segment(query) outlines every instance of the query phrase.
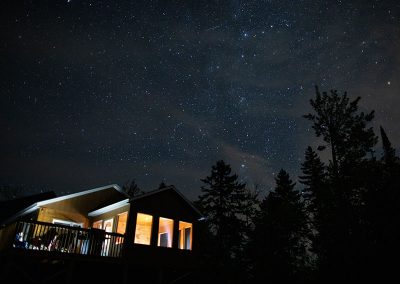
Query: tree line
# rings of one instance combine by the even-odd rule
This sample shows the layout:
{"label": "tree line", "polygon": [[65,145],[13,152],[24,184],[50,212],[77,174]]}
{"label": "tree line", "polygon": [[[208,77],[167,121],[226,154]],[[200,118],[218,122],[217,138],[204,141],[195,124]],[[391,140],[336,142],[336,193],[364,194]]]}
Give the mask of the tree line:
{"label": "tree line", "polygon": [[[360,96],[351,101],[346,92],[340,94],[335,90],[321,93],[316,86],[315,97],[309,101],[313,111],[303,116],[310,124],[321,144],[314,149],[309,145],[305,150],[298,185],[293,181],[288,172],[281,168],[275,179],[275,188],[262,200],[257,189],[250,189],[232,170],[230,165],[221,160],[212,166],[210,175],[202,179],[201,194],[194,203],[205,217],[196,230],[196,247],[200,256],[199,270],[192,276],[200,283],[208,282],[213,283],[311,283],[377,280],[381,282],[396,276],[397,265],[400,252],[400,160],[383,128],[378,129],[382,150],[378,156],[375,151],[379,139],[372,127],[374,112],[365,113],[359,110]],[[124,185],[123,189],[132,197],[144,193],[133,180]],[[23,191],[4,186],[0,188],[1,199],[11,199]],[[321,154],[329,157],[326,162],[321,159]],[[160,189],[167,186],[164,181],[159,184]]]}
{"label": "tree line", "polygon": [[[212,166],[211,174],[202,180],[201,194],[195,203],[205,217],[198,230],[199,248],[201,255],[201,267],[198,280],[224,283],[308,283],[379,280],[395,276],[400,248],[400,161],[384,130],[380,126],[380,137],[383,148],[382,155],[376,158],[375,149],[378,139],[371,125],[374,118],[374,112],[365,113],[359,110],[360,96],[352,101],[346,93],[340,94],[335,90],[321,93],[316,86],[316,95],[310,102],[313,111],[303,116],[310,122],[315,134],[322,142],[315,150],[310,145],[306,148],[298,185],[294,183],[288,173],[283,168],[275,178],[276,187],[261,201],[257,191],[249,189],[222,159]],[[319,154],[329,150],[329,161],[323,162]]]}

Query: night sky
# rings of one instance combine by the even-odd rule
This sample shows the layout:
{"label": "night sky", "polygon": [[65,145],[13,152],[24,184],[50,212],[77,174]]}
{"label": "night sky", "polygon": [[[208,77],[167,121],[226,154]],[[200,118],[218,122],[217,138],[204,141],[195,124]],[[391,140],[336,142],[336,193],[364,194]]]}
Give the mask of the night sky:
{"label": "night sky", "polygon": [[398,148],[400,140],[400,1],[303,1],[299,0],[241,1],[117,1],[84,1],[80,0],[24,1],[1,1],[0,79],[0,156],[0,184],[26,185],[43,190],[53,190],[58,193],[74,192],[114,183],[121,185],[134,178],[139,186],[146,191],[157,188],[161,181],[174,185],[192,200],[200,193],[201,179],[210,174],[211,166],[220,158],[231,164],[234,172],[250,185],[259,184],[267,190],[274,186],[274,175],[283,167],[297,180],[306,145],[318,145],[310,124],[302,116],[310,111],[309,100],[315,95],[314,86],[318,85],[322,91],[333,89],[347,91],[350,97],[362,96],[360,106],[364,111],[376,110],[375,127],[383,125],[393,144]]}

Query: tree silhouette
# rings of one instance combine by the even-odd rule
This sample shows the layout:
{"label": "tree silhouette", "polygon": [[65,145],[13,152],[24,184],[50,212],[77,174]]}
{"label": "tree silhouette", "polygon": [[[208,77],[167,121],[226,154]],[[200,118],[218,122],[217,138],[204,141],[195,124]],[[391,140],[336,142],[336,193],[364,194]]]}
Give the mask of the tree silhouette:
{"label": "tree silhouette", "polygon": [[136,183],[134,179],[132,181],[125,184],[122,188],[130,197],[134,197],[144,193],[145,192],[141,190]]}
{"label": "tree silhouette", "polygon": [[[336,90],[331,90],[329,96],[327,92],[320,93],[318,87],[316,87],[316,95],[315,99],[311,99],[310,103],[315,113],[310,113],[303,116],[314,124],[312,126],[317,137],[322,137],[331,149],[331,156],[332,172],[334,176],[338,176],[343,162],[349,163],[353,161],[358,161],[366,155],[376,143],[377,139],[373,131],[372,127],[367,128],[367,124],[374,118],[374,110],[367,114],[363,112],[358,113],[358,104],[360,97],[352,101],[347,97],[347,91],[343,95],[339,95]],[[325,146],[320,147],[323,150]]]}
{"label": "tree silhouette", "polygon": [[383,156],[382,158],[385,163],[385,164],[389,165],[393,164],[396,160],[396,152],[394,148],[392,147],[391,143],[388,138],[382,126],[380,126],[380,130],[383,148]]}
{"label": "tree silhouette", "polygon": [[[318,148],[323,151],[326,145],[331,149],[331,157],[327,171],[328,175],[321,191],[323,198],[314,200],[315,208],[317,208],[316,224],[317,236],[312,245],[318,253],[318,266],[320,281],[324,280],[326,275],[333,274],[336,281],[359,280],[364,273],[366,255],[370,247],[370,237],[365,231],[374,231],[373,226],[368,226],[369,203],[379,190],[379,166],[374,158],[368,158],[367,154],[372,152],[377,140],[372,128],[367,126],[375,116],[373,111],[367,114],[358,111],[359,97],[351,102],[346,93],[339,95],[336,90],[331,90],[330,94],[325,92],[321,94],[316,86],[316,98],[309,100],[314,112],[303,116],[312,122],[312,126],[317,137],[322,137],[326,144]],[[303,165],[303,172],[306,171],[302,181],[307,183],[311,180],[319,180],[318,173],[310,174],[308,161],[314,159],[309,156]]]}
{"label": "tree silhouette", "polygon": [[167,186],[163,180],[159,185],[158,188],[159,189],[166,188]]}
{"label": "tree silhouette", "polygon": [[309,200],[309,205],[312,206],[313,211],[318,203],[314,200],[319,199],[319,195],[320,195],[326,182],[326,172],[325,165],[321,161],[317,153],[309,145],[305,152],[305,160],[302,164],[301,168],[303,175],[299,177],[301,182],[305,187],[303,191],[303,197],[307,200]]}
{"label": "tree silhouette", "polygon": [[399,242],[400,236],[400,214],[399,210],[400,198],[400,161],[395,152],[383,128],[384,127],[380,127],[383,150],[383,154],[381,160],[372,164],[368,168],[369,172],[366,176],[366,188],[368,188],[365,200],[366,205],[365,216],[366,230],[369,238],[368,247],[368,255],[366,256],[368,267],[368,271],[376,271],[374,276],[378,275],[382,278],[384,276],[388,278],[397,276],[397,265],[393,261],[400,253],[400,246]]}
{"label": "tree silhouette", "polygon": [[313,264],[319,267],[320,263],[324,261],[325,254],[323,244],[330,232],[329,227],[325,226],[331,223],[333,212],[331,204],[333,196],[327,180],[326,166],[321,161],[317,153],[309,146],[308,146],[305,152],[305,161],[302,163],[301,168],[303,174],[299,178],[300,183],[305,186],[302,192],[308,214],[309,225],[310,233],[311,247],[313,254]]}
{"label": "tree silhouette", "polygon": [[294,189],[295,185],[290,178],[288,173],[281,169],[276,178],[276,186],[274,191],[270,193],[261,203],[261,210],[250,245],[250,253],[254,262],[252,266],[254,276],[253,280],[257,283],[285,283],[291,280],[299,279],[299,275],[303,273],[306,267],[307,260],[306,247],[307,232],[308,232],[304,206],[302,202],[300,192]]}
{"label": "tree silhouette", "polygon": [[211,174],[201,181],[205,184],[201,188],[202,193],[199,197],[197,204],[206,218],[211,233],[213,237],[213,244],[210,244],[213,248],[211,259],[222,278],[219,280],[224,281],[234,276],[235,272],[241,271],[233,268],[241,261],[240,257],[246,241],[246,236],[247,230],[245,214],[246,208],[253,205],[245,188],[245,184],[238,181],[238,176],[232,173],[231,167],[222,160],[218,160],[212,167]]}

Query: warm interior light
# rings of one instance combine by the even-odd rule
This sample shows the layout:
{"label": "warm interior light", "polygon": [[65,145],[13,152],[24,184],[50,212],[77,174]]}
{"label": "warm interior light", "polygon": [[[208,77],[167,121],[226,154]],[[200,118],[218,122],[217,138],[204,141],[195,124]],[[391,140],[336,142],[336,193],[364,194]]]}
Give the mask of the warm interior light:
{"label": "warm interior light", "polygon": [[134,243],[139,244],[150,245],[151,237],[151,230],[152,226],[153,216],[146,214],[141,213],[137,213],[137,217],[135,235]]}
{"label": "warm interior light", "polygon": [[127,221],[128,212],[125,212],[118,215],[117,233],[121,234],[125,234]]}
{"label": "warm interior light", "polygon": [[[126,231],[127,220],[128,212],[124,212],[120,214],[118,214],[117,233],[120,234],[124,235]],[[120,244],[123,242],[123,238],[121,237],[117,237],[115,241],[116,244]]]}
{"label": "warm interior light", "polygon": [[105,231],[110,233],[111,232],[113,231],[113,218],[111,218],[109,219],[104,221],[103,226],[104,224],[104,229]]}
{"label": "warm interior light", "polygon": [[192,248],[192,227],[193,229],[192,223],[185,222],[179,221],[179,248],[182,249],[191,250]]}
{"label": "warm interior light", "polygon": [[101,229],[102,229],[103,220],[99,220],[99,221],[94,222],[92,226],[92,228]]}
{"label": "warm interior light", "polygon": [[171,219],[160,217],[159,220],[158,240],[158,246],[165,247],[172,247],[173,229],[173,222],[175,222]]}

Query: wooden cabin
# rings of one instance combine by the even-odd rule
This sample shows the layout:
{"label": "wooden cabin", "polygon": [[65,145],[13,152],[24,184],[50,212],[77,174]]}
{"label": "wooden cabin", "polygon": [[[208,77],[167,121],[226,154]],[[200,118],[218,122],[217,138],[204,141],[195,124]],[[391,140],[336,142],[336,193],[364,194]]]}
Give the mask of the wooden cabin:
{"label": "wooden cabin", "polygon": [[[131,278],[146,280],[155,278],[162,283],[167,271],[174,271],[176,277],[181,277],[196,268],[196,240],[195,235],[197,223],[201,216],[199,212],[175,187],[171,186],[146,193],[131,198],[117,185],[109,185],[72,194],[37,201],[2,221],[0,232],[0,240],[1,260],[15,268],[26,271],[34,260],[41,263],[55,260],[70,263],[67,275],[83,275],[91,266],[94,271],[103,268],[115,276],[109,280],[128,283]],[[99,275],[98,282],[108,278]],[[4,268],[3,274],[11,273],[8,269]],[[67,283],[69,278],[65,276],[62,280]],[[35,276],[39,271],[31,271]],[[82,262],[86,268],[82,270]]]}

